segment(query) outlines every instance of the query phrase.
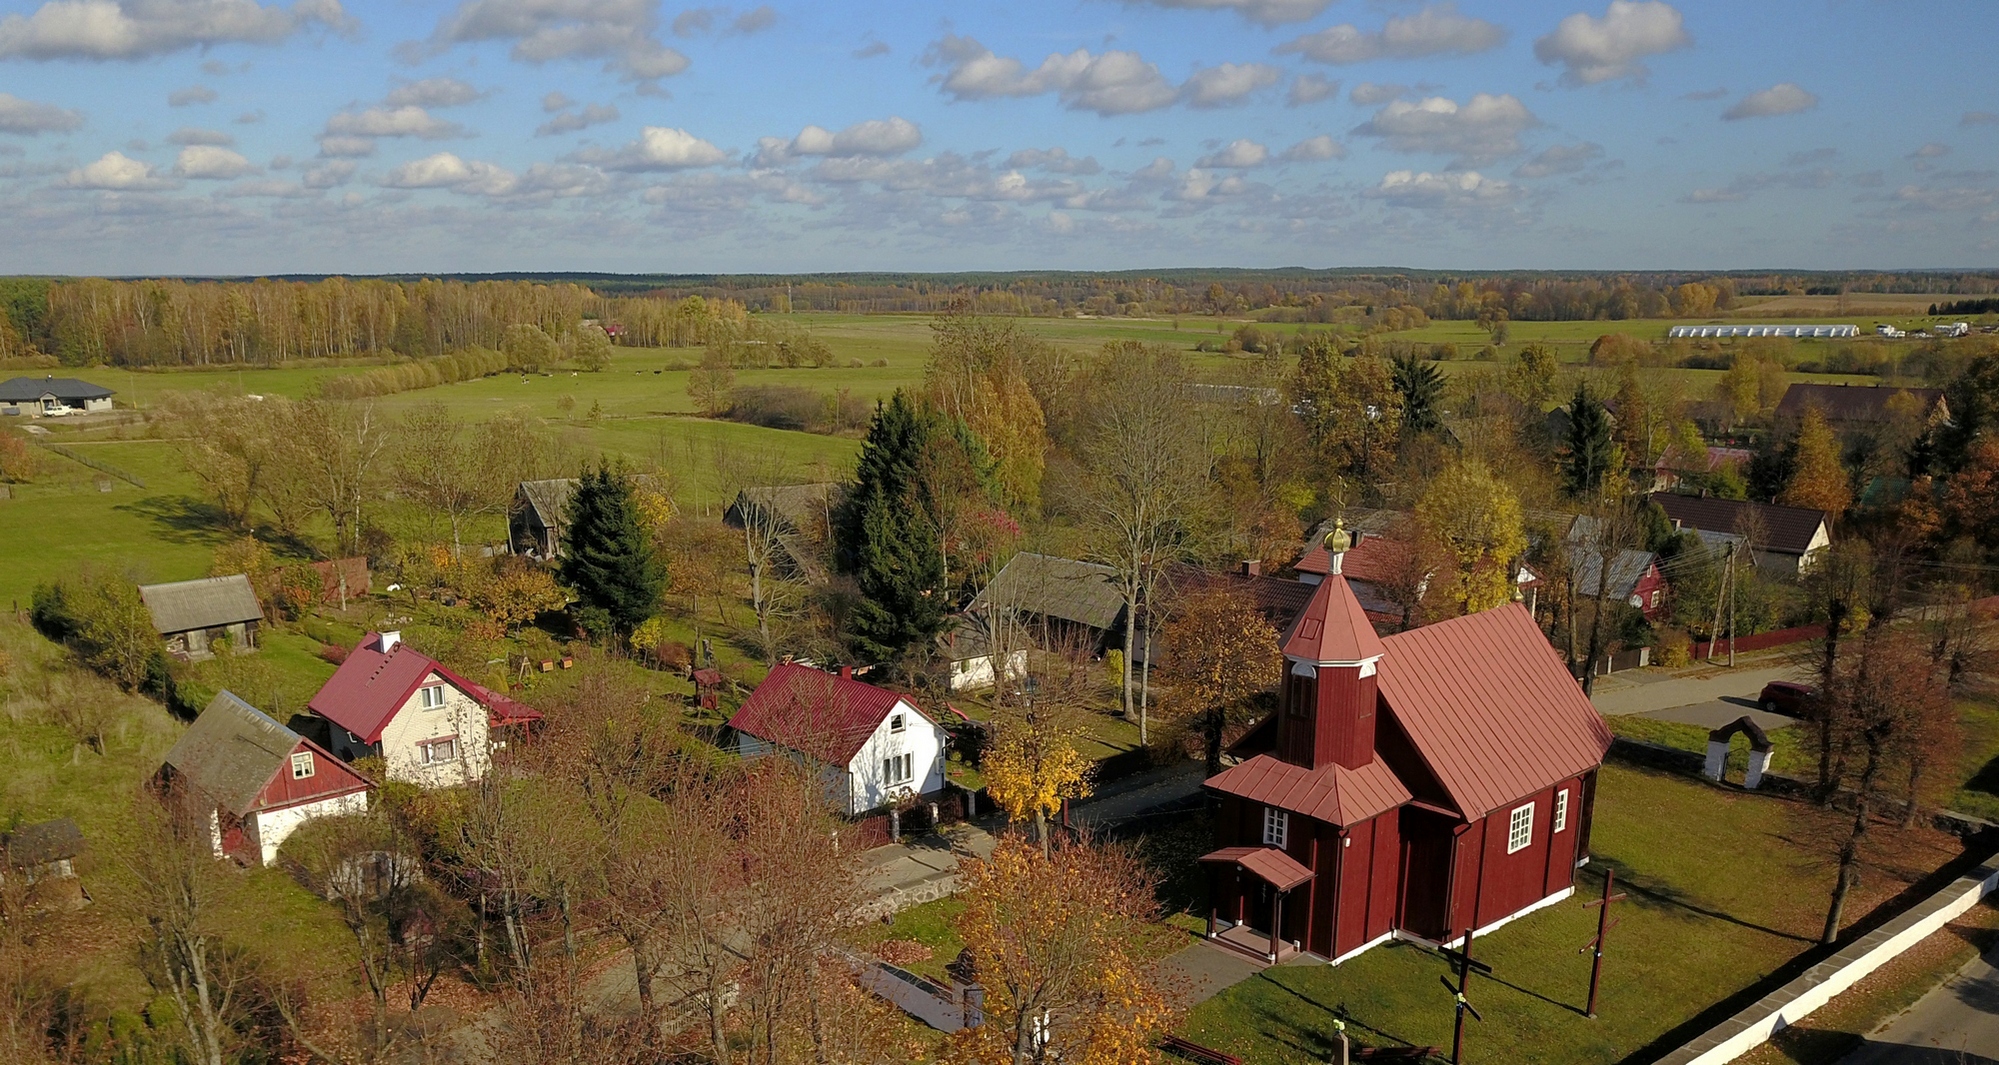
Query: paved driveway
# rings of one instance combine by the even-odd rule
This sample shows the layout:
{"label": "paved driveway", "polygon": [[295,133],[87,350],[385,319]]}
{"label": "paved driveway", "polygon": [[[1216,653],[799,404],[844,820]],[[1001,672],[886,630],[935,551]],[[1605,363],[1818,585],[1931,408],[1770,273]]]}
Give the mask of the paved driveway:
{"label": "paved driveway", "polygon": [[1791,664],[1766,660],[1729,670],[1704,665],[1676,671],[1651,670],[1635,671],[1598,678],[1592,700],[1600,712],[1608,716],[1637,715],[1708,728],[1717,728],[1747,714],[1766,730],[1787,727],[1796,720],[1759,709],[1755,700],[1763,685],[1772,680],[1799,680],[1802,674]]}
{"label": "paved driveway", "polygon": [[1863,1045],[1840,1061],[1839,1065],[1999,1065],[1999,967],[1999,948],[1975,960],[1869,1036]]}

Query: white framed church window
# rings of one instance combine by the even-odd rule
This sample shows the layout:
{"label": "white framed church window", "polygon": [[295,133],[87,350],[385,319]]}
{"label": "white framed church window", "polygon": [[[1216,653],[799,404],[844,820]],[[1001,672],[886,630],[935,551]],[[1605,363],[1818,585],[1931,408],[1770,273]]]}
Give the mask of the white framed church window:
{"label": "white framed church window", "polygon": [[1507,853],[1512,854],[1528,847],[1531,843],[1534,815],[1534,803],[1530,802],[1511,811],[1510,817]]}
{"label": "white framed church window", "polygon": [[1263,824],[1263,844],[1284,849],[1288,843],[1288,812],[1274,807],[1266,807],[1264,811]]}
{"label": "white framed church window", "polygon": [[1565,830],[1567,825],[1569,804],[1569,790],[1565,788],[1557,792],[1554,808],[1552,833],[1559,833]]}

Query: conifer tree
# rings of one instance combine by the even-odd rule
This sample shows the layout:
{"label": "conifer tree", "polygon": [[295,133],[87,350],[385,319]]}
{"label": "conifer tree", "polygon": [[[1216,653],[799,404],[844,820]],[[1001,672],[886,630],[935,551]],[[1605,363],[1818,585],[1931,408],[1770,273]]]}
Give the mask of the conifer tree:
{"label": "conifer tree", "polygon": [[1800,423],[1795,445],[1793,471],[1778,501],[1783,505],[1823,510],[1834,519],[1844,513],[1851,501],[1851,491],[1847,472],[1840,459],[1838,442],[1822,412],[1815,407],[1807,410]]}
{"label": "conifer tree", "polygon": [[1593,496],[1603,490],[1606,478],[1616,463],[1615,448],[1608,415],[1602,403],[1593,396],[1586,385],[1579,383],[1570,406],[1569,432],[1563,463],[1565,485],[1571,494],[1578,497]]}
{"label": "conifer tree", "polygon": [[1412,435],[1441,428],[1440,409],[1443,397],[1443,381],[1441,371],[1433,364],[1421,362],[1413,352],[1393,360],[1393,384],[1402,401],[1402,428]]}
{"label": "conifer tree", "polygon": [[886,403],[879,406],[858,460],[855,485],[846,505],[840,547],[844,567],[854,576],[862,598],[851,616],[849,634],[857,652],[880,661],[894,660],[916,645],[935,637],[944,625],[946,576],[942,544],[926,501],[925,470],[932,447],[949,445],[949,434],[938,431],[937,419],[899,391]]}
{"label": "conifer tree", "polygon": [[600,635],[626,635],[657,612],[667,581],[667,565],[655,552],[629,476],[623,469],[600,464],[595,472],[585,470],[568,505],[560,575],[579,598],[578,617],[586,629]]}

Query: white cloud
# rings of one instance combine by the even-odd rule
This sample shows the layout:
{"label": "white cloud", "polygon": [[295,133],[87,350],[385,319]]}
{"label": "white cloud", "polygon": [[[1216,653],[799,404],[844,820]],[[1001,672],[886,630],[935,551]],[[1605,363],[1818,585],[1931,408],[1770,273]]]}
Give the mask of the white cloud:
{"label": "white cloud", "polygon": [[1474,170],[1440,174],[1402,170],[1386,174],[1379,186],[1364,191],[1363,195],[1396,206],[1426,209],[1478,208],[1508,205],[1521,197],[1522,190],[1508,182],[1486,178]]}
{"label": "white cloud", "polygon": [[1191,204],[1240,197],[1252,191],[1255,187],[1238,175],[1221,176],[1199,168],[1190,168],[1177,186],[1165,193],[1164,199]]}
{"label": "white cloud", "polygon": [[1816,108],[1820,98],[1793,83],[1779,83],[1768,89],[1750,93],[1725,111],[1721,118],[1731,121],[1759,117],[1771,117],[1797,113]]}
{"label": "white cloud", "polygon": [[222,146],[226,147],[235,145],[235,138],[225,132],[191,127],[181,127],[166,138],[169,143],[182,146],[201,145]]}
{"label": "white cloud", "polygon": [[261,109],[240,113],[233,121],[238,124],[250,125],[262,122],[266,116]]}
{"label": "white cloud", "polygon": [[867,59],[889,54],[892,50],[889,44],[876,40],[856,49],[851,54],[854,59]]}
{"label": "white cloud", "polygon": [[483,98],[486,94],[463,81],[448,77],[437,77],[399,86],[388,94],[384,102],[391,107],[415,106],[432,108],[464,105]]}
{"label": "white cloud", "polygon": [[974,39],[948,35],[931,46],[924,58],[925,64],[947,68],[939,78],[944,92],[959,100],[1034,96],[1054,91],[1067,109],[1091,111],[1104,115],[1138,113],[1166,107],[1178,97],[1178,90],[1160,74],[1158,67],[1132,52],[1110,51],[1095,56],[1083,48],[1067,54],[1051,54],[1037,67],[1030,70],[1020,60],[997,56]]}
{"label": "white cloud", "polygon": [[578,111],[559,114],[537,127],[535,136],[545,136],[578,131],[594,125],[615,121],[622,116],[614,105],[592,104],[586,105]]}
{"label": "white cloud", "polygon": [[1188,105],[1197,108],[1215,108],[1244,104],[1250,95],[1260,89],[1276,84],[1283,75],[1277,67],[1259,63],[1236,64],[1224,63],[1217,66],[1198,70],[1183,84],[1181,92]]}
{"label": "white cloud", "polygon": [[344,184],[354,176],[357,166],[353,161],[337,160],[307,169],[301,176],[302,183],[306,188],[319,189],[331,188]]}
{"label": "white cloud", "polygon": [[1535,156],[1514,171],[1513,177],[1535,179],[1581,171],[1589,163],[1604,156],[1604,149],[1598,144],[1585,142],[1580,144],[1551,146]]}
{"label": "white cloud", "polygon": [[239,183],[220,190],[221,195],[238,198],[276,198],[291,199],[310,198],[320,195],[319,190],[307,187],[301,183],[272,179]]}
{"label": "white cloud", "polygon": [[574,105],[576,101],[559,91],[552,91],[544,96],[542,100],[542,107],[545,113],[552,114],[565,109]]}
{"label": "white cloud", "polygon": [[605,69],[632,81],[647,82],[679,73],[688,67],[687,57],[657,40],[657,0],[466,0],[454,14],[440,23],[433,37],[433,48],[441,49],[457,43],[508,40],[514,41],[510,54],[516,60],[538,64],[556,60],[603,59]]}
{"label": "white cloud", "polygon": [[778,16],[773,8],[766,4],[737,16],[731,23],[731,30],[736,33],[746,35],[757,33],[770,28],[776,24]]}
{"label": "white cloud", "polygon": [[1681,12],[1661,0],[1612,0],[1601,18],[1578,12],[1563,19],[1553,32],[1535,41],[1535,54],[1544,64],[1565,66],[1561,81],[1572,86],[1596,84],[1621,78],[1642,82],[1650,72],[1641,59],[1688,46],[1692,42],[1684,28]]}
{"label": "white cloud", "polygon": [[1398,100],[1390,103],[1367,122],[1355,128],[1354,134],[1381,138],[1386,147],[1395,151],[1458,155],[1460,163],[1474,165],[1521,152],[1518,134],[1541,124],[1515,96],[1478,93],[1462,106],[1447,98],[1433,97],[1414,103]]}
{"label": "white cloud", "polygon": [[1337,97],[1341,88],[1341,81],[1328,79],[1315,73],[1306,73],[1294,76],[1287,93],[1287,106],[1301,106]]}
{"label": "white cloud", "polygon": [[202,85],[193,85],[172,91],[168,96],[168,102],[170,107],[180,107],[195,104],[204,104],[213,102],[219,98],[219,94],[212,88]]}
{"label": "white cloud", "polygon": [[1330,5],[1331,0],[1143,0],[1159,7],[1188,10],[1234,11],[1249,21],[1268,26],[1306,21],[1317,16]]}
{"label": "white cloud", "polygon": [[1016,151],[1008,157],[1006,164],[1009,169],[1041,169],[1051,173],[1083,176],[1094,175],[1101,172],[1101,166],[1094,157],[1074,158],[1063,148],[1058,146],[1047,150],[1025,149]]}
{"label": "white cloud", "polygon": [[117,191],[132,191],[175,187],[173,181],[157,176],[151,164],[130,158],[117,151],[112,151],[82,168],[71,170],[60,184],[66,188]]}
{"label": "white cloud", "polygon": [[462,135],[463,129],[456,124],[436,118],[419,106],[405,105],[396,107],[377,107],[358,112],[341,112],[328,119],[325,132],[328,136],[362,137],[397,137],[412,136],[427,139],[442,139]]}
{"label": "white cloud", "polygon": [[493,164],[475,160],[467,161],[450,152],[443,152],[405,163],[393,169],[383,182],[386,187],[404,189],[446,188],[464,192],[491,195],[502,194],[512,189],[516,180],[510,172]]}
{"label": "white cloud", "polygon": [[1202,157],[1196,162],[1195,167],[1218,169],[1244,169],[1262,166],[1270,160],[1270,153],[1263,144],[1247,139],[1236,139],[1218,150]]}
{"label": "white cloud", "polygon": [[1701,102],[1726,98],[1731,93],[1724,85],[1711,89],[1691,91],[1682,95],[1680,99],[1697,102]]}
{"label": "white cloud", "polygon": [[328,135],[322,135],[318,138],[320,146],[320,155],[329,158],[354,158],[372,156],[376,149],[375,141],[367,137]]}
{"label": "white cloud", "polygon": [[702,168],[727,162],[728,155],[713,144],[678,128],[648,126],[643,128],[639,139],[615,151],[594,149],[578,154],[578,161],[617,171],[650,172]]}
{"label": "white cloud", "polygon": [[1301,141],[1287,149],[1279,156],[1280,160],[1287,162],[1311,162],[1343,158],[1346,154],[1345,146],[1330,136],[1321,134]]}
{"label": "white cloud", "polygon": [[814,125],[808,125],[791,139],[768,137],[759,139],[759,149],[752,164],[761,167],[779,166],[796,158],[810,156],[853,157],[861,156],[882,157],[898,155],[920,145],[923,138],[919,126],[898,116],[883,120],[869,120],[854,124],[836,133]]}
{"label": "white cloud", "polygon": [[85,120],[81,112],[62,108],[56,105],[23,99],[0,91],[0,132],[31,136],[46,132],[68,132],[80,128]]}
{"label": "white cloud", "polygon": [[1999,113],[1982,111],[1968,111],[1962,115],[1959,125],[1966,127],[1985,125],[1999,125]]}
{"label": "white cloud", "polygon": [[338,0],[299,0],[289,8],[261,5],[251,0],[49,0],[29,15],[10,15],[0,21],[0,58],[119,60],[136,60],[196,47],[205,48],[228,43],[275,43],[314,23],[342,31],[352,26]]}
{"label": "white cloud", "polygon": [[1949,145],[1938,142],[1928,142],[1910,154],[1907,158],[1916,159],[1929,159],[1940,158],[1951,154],[1952,149]]}
{"label": "white cloud", "polygon": [[1747,173],[1738,175],[1728,186],[1720,188],[1697,189],[1682,198],[1682,203],[1705,204],[1742,201],[1755,192],[1772,188],[1798,190],[1820,189],[1830,187],[1839,181],[1840,177],[1835,171],[1825,168],[1772,173]]}
{"label": "white cloud", "polygon": [[227,148],[208,144],[195,144],[182,148],[172,171],[178,177],[201,180],[229,180],[249,174],[257,169],[244,156]]}
{"label": "white cloud", "polygon": [[1508,31],[1493,23],[1459,14],[1451,3],[1429,6],[1412,15],[1390,18],[1380,31],[1369,32],[1347,23],[1302,36],[1275,49],[1280,53],[1297,53],[1311,60],[1331,64],[1349,64],[1384,58],[1415,58],[1448,54],[1469,55],[1494,49],[1506,41]]}
{"label": "white cloud", "polygon": [[1350,95],[1350,101],[1359,106],[1374,106],[1396,99],[1408,91],[1408,86],[1397,84],[1380,84],[1369,82],[1364,82],[1355,86]]}

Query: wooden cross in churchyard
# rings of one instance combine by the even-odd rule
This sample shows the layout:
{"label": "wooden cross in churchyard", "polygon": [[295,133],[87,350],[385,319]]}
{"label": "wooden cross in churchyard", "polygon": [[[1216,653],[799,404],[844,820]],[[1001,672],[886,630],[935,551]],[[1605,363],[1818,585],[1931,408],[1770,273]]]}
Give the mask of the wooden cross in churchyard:
{"label": "wooden cross in churchyard", "polygon": [[1602,898],[1584,903],[1585,907],[1599,907],[1599,922],[1596,935],[1590,942],[1579,949],[1578,953],[1593,952],[1593,957],[1586,1010],[1586,1015],[1593,1020],[1597,1017],[1596,1009],[1604,947],[1608,931],[1620,922],[1609,920],[1611,904],[1628,898],[1625,893],[1613,893],[1615,870],[1607,867],[1605,871],[1605,878]]}
{"label": "wooden cross in churchyard", "polygon": [[1468,928],[1460,949],[1440,948],[1440,952],[1452,962],[1457,974],[1455,985],[1449,977],[1440,977],[1440,982],[1453,994],[1456,1010],[1451,1061],[1453,1065],[1461,1065],[1465,1017],[1468,1012],[1473,1018],[1482,1022],[1482,1015],[1471,1005],[1466,996],[1469,977],[1474,970],[1491,976],[1492,967],[1472,959],[1473,929]]}

